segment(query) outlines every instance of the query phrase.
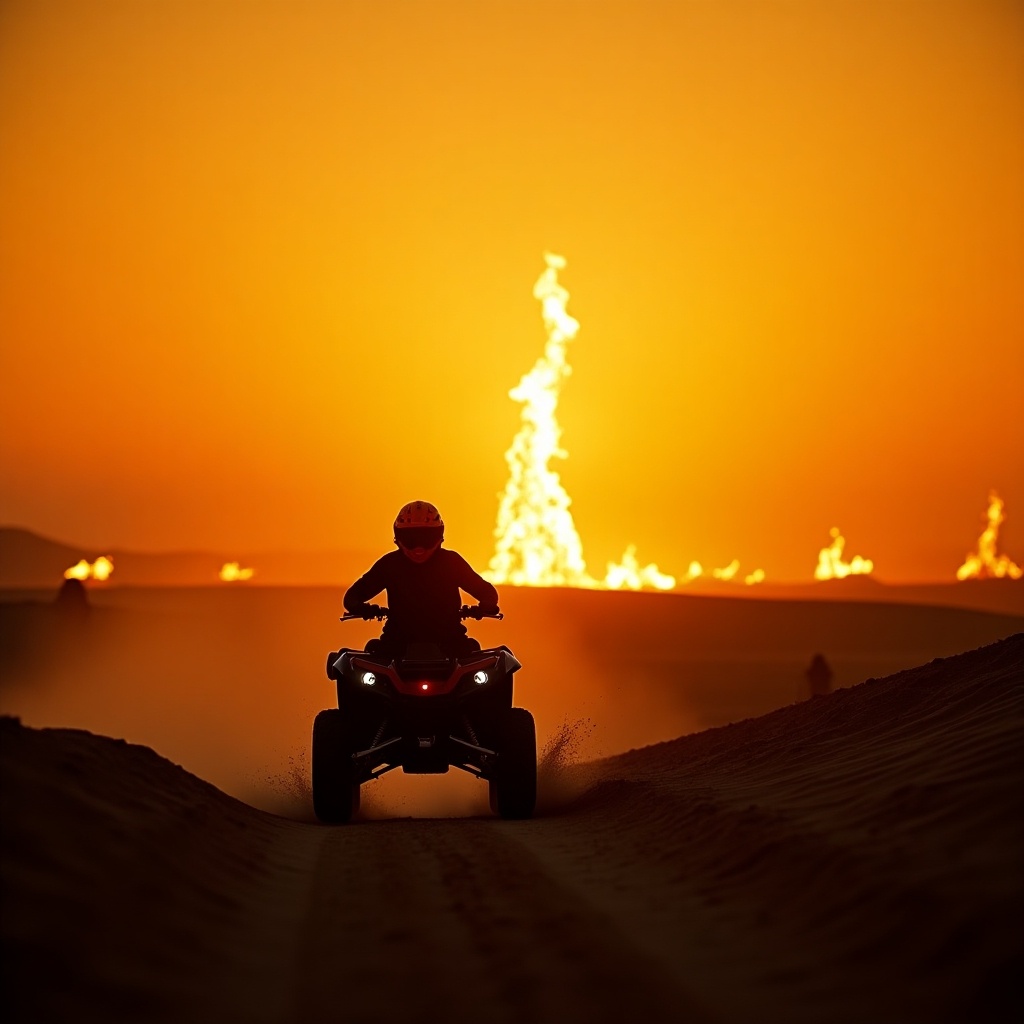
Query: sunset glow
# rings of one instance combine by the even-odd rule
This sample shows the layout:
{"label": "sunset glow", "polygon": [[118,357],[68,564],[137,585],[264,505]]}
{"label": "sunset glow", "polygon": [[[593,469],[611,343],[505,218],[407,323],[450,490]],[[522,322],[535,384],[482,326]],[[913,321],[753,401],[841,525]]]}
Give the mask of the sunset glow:
{"label": "sunset glow", "polygon": [[1024,572],[1010,557],[997,552],[999,529],[1005,518],[1003,513],[1004,503],[993,490],[990,495],[987,513],[987,525],[979,538],[976,552],[968,553],[965,561],[957,571],[957,580],[993,578],[1003,578],[1020,579]]}
{"label": "sunset glow", "polygon": [[[999,543],[1019,559],[1024,546],[1024,410],[1024,232],[1024,8],[1011,0],[428,0],[185,0],[5,0],[0,26],[0,525],[24,527],[77,552],[208,552],[207,577],[229,559],[296,554],[307,567],[344,552],[342,576],[361,571],[390,541],[388,525],[411,493],[442,507],[450,545],[501,580],[596,587],[629,545],[682,588],[695,558],[709,584],[736,559],[735,586],[762,568],[771,584],[808,581],[830,525],[842,522],[885,582],[949,581],[980,531],[963,536],[991,487],[1011,509]],[[999,388],[969,395],[980,351]],[[260,585],[280,562],[257,562]]]}
{"label": "sunset glow", "polygon": [[874,570],[873,562],[858,555],[848,562],[842,559],[845,541],[838,528],[834,527],[829,531],[833,541],[830,546],[820,550],[818,563],[814,575],[817,580],[841,579],[851,575],[868,575]]}

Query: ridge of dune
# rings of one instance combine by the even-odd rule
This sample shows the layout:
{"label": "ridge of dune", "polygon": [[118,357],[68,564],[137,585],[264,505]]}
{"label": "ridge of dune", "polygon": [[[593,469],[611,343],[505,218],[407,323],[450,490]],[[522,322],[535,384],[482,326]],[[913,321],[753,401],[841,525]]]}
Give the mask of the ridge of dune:
{"label": "ridge of dune", "polygon": [[1024,922],[1024,742],[1024,633],[998,643],[730,725],[548,774],[545,812],[530,822],[503,822],[487,818],[375,821],[335,830],[278,818],[240,803],[146,748],[71,729],[29,729],[10,717],[0,720],[0,866],[5,1006],[14,1020],[138,1021],[189,1020],[301,1021],[343,1011],[348,1020],[398,1021],[427,1005],[450,1021],[619,1021],[630,1017],[701,1022],[1008,1021],[1020,1018]]}

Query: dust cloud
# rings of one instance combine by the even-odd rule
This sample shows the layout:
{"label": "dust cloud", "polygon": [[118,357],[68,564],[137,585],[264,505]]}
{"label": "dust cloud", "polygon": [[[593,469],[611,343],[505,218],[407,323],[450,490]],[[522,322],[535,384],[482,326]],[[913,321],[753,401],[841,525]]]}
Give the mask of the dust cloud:
{"label": "dust cloud", "polygon": [[[323,672],[328,652],[343,646],[359,647],[373,634],[373,625],[338,623],[341,589],[110,589],[93,594],[89,614],[71,621],[46,599],[3,605],[10,643],[6,643],[0,711],[19,716],[28,726],[79,728],[148,746],[227,793],[263,810],[300,821],[311,821],[310,732],[317,711],[336,704],[335,688]],[[570,630],[501,630],[496,622],[472,628],[484,645],[507,643],[525,664],[517,678],[516,701],[535,712],[541,756],[540,807],[556,808],[572,789],[571,764],[639,742],[675,734],[684,720],[664,705],[654,709],[658,735],[645,735],[643,723],[627,712],[612,713],[618,680],[587,660],[585,649]],[[395,771],[363,787],[361,818],[473,816],[489,814],[486,784],[454,768],[443,776],[410,777]],[[637,714],[651,712],[650,700]]]}
{"label": "dust cloud", "polygon": [[[54,602],[54,594],[6,595],[0,607],[0,713],[18,716],[28,726],[78,728],[148,746],[228,794],[263,810],[298,820],[312,820],[309,769],[312,722],[319,710],[336,705],[335,685],[325,675],[326,654],[344,646],[360,648],[376,631],[370,623],[338,623],[343,588],[242,587],[201,588],[93,588],[87,613],[68,616]],[[841,687],[989,642],[1021,629],[1021,617],[912,606],[709,599],[507,587],[501,594],[505,620],[473,623],[469,630],[485,647],[507,644],[524,665],[516,677],[516,702],[535,714],[540,756],[539,809],[554,814],[579,792],[585,762],[761,714],[803,698],[804,672],[813,652],[824,651]],[[363,788],[362,817],[443,817],[487,814],[487,786],[454,768],[444,776],[409,776],[394,771]]]}

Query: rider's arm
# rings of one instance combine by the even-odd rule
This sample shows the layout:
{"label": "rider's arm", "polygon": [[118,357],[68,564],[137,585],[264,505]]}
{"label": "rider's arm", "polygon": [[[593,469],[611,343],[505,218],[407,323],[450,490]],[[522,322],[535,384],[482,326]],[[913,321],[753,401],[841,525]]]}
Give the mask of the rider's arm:
{"label": "rider's arm", "polygon": [[499,597],[496,588],[476,572],[468,562],[460,556],[458,556],[460,564],[458,584],[460,588],[478,601],[482,609],[489,611],[498,611]]}
{"label": "rider's arm", "polygon": [[380,559],[367,572],[350,586],[344,595],[343,604],[347,612],[357,613],[362,610],[368,601],[383,591],[386,587],[386,582]]}

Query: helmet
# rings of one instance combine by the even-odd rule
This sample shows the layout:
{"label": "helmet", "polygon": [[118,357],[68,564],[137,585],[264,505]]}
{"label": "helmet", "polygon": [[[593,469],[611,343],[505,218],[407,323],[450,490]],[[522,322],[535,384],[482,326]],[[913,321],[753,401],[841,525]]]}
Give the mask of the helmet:
{"label": "helmet", "polygon": [[436,507],[426,501],[414,501],[403,506],[394,523],[395,540],[405,555],[415,562],[420,563],[427,561],[441,544],[444,534],[444,523]]}
{"label": "helmet", "polygon": [[422,501],[415,501],[407,504],[401,509],[394,523],[395,530],[413,527],[439,527],[443,530],[444,524],[439,512],[435,506],[428,502]]}

